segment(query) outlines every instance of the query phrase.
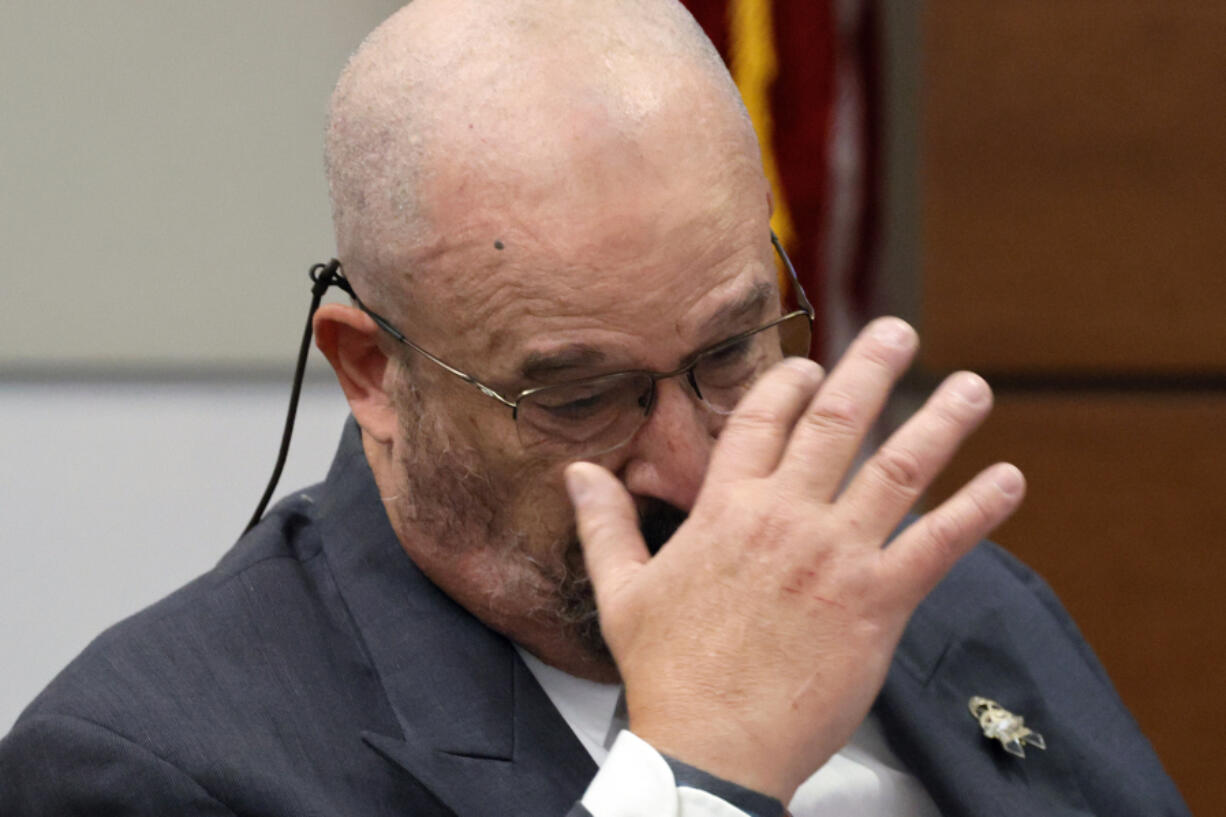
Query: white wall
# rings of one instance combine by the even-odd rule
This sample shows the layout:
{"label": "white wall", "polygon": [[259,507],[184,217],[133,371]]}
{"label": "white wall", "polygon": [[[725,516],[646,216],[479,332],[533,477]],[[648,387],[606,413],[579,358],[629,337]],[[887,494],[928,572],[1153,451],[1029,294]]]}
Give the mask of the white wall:
{"label": "white wall", "polygon": [[[1,0],[0,10],[0,404],[0,736],[39,689],[99,631],[210,567],[238,536],[263,488],[275,458],[293,361],[309,298],[306,267],[333,254],[321,154],[327,97],[346,56],[400,0]],[[282,492],[322,478],[347,411],[316,353],[315,380],[306,391]]]}
{"label": "white wall", "polygon": [[[284,379],[185,382],[93,381],[0,384],[0,663],[5,667],[0,685],[0,737],[36,693],[103,628],[151,603],[212,566],[240,534],[262,492],[274,462],[289,390],[289,365]],[[323,479],[348,412],[338,386],[322,379],[305,387],[294,442],[277,496]]]}

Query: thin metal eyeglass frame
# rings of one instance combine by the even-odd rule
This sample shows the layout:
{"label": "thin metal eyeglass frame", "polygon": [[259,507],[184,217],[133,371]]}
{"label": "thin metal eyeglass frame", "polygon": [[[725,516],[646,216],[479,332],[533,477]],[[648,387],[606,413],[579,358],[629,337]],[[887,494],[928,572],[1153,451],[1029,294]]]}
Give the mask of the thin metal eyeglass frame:
{"label": "thin metal eyeglass frame", "polygon": [[800,283],[793,265],[777,236],[772,231],[770,236],[772,244],[787,270],[790,282],[800,307],[752,330],[738,334],[694,353],[686,364],[670,372],[653,372],[645,370],[623,370],[560,384],[552,384],[521,390],[513,399],[478,380],[473,376],[445,362],[409,339],[385,318],[366,306],[337,270],[338,284],[352,297],[356,306],[369,316],[380,328],[394,339],[475,388],[483,394],[512,409],[512,420],[518,420],[519,406],[522,401],[540,392],[563,386],[575,386],[630,374],[648,375],[651,379],[651,398],[647,404],[645,414],[653,404],[656,382],[685,374],[699,397],[703,399],[692,374],[693,369],[704,356],[723,347],[733,345],[748,337],[776,326],[800,314],[808,316],[811,332],[815,312]]}
{"label": "thin metal eyeglass frame", "polygon": [[[313,319],[324,295],[331,286],[336,286],[351,296],[356,304],[375,321],[378,326],[397,340],[476,388],[484,394],[512,408],[512,421],[518,421],[518,404],[532,394],[554,386],[539,387],[523,391],[512,401],[468,374],[451,366],[412,342],[384,318],[366,307],[342,273],[340,261],[334,258],[330,262],[313,264],[309,270],[312,297],[299,347],[280,444],[270,479],[243,533],[257,526],[274,492],[288,456],[307,359],[313,334]],[[689,372],[691,385],[697,390],[692,373],[693,366],[707,353],[779,324],[798,314],[806,314],[811,331],[815,313],[779,240],[771,231],[771,242],[788,271],[791,284],[801,307],[764,326],[750,332],[741,334],[694,354],[689,365],[669,374],[642,372],[651,376],[651,399],[645,406],[644,418],[654,402],[656,380]],[[627,374],[623,372],[599,377]],[[590,382],[598,377],[576,383]]]}

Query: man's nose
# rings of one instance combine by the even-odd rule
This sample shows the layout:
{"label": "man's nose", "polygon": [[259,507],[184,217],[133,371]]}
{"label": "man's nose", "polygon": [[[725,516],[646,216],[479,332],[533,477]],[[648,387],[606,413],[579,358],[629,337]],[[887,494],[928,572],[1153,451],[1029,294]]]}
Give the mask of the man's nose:
{"label": "man's nose", "polygon": [[658,381],[655,403],[644,424],[628,444],[627,457],[619,473],[628,491],[635,496],[650,496],[667,502],[687,512],[691,509],[704,479],[713,445],[725,418],[707,407],[695,394],[685,376]]}

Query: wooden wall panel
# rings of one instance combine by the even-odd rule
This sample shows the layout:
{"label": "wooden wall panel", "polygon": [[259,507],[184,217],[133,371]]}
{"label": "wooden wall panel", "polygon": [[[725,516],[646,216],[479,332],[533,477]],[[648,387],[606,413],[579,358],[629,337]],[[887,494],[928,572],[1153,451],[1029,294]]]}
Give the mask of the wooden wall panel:
{"label": "wooden wall panel", "polygon": [[[1009,458],[1025,470],[1032,486],[1026,505],[997,537],[1048,578],[1077,620],[1196,813],[1219,813],[1226,799],[1218,735],[1226,731],[1226,618],[1218,589],[1226,578],[1226,299],[1226,3],[1180,0],[932,0],[924,5],[920,178],[922,366],[929,376],[958,368],[978,369],[1009,385],[994,414],[939,488],[946,491],[988,462]],[[1111,382],[1119,391],[1073,388]]]}
{"label": "wooden wall panel", "polygon": [[1226,502],[1222,468],[1226,460],[1226,394],[998,394],[996,412],[967,445],[932,496],[942,497],[989,463],[1005,459],[1020,465],[1029,480],[1028,498],[1021,510],[993,537],[1045,576],[1070,610],[1196,814],[1214,814],[1226,803],[1226,776],[1221,774],[1220,733],[1226,725],[1226,615],[1221,593],[1226,577]]}
{"label": "wooden wall panel", "polygon": [[1011,372],[1226,372],[1226,3],[1159,0],[930,0],[925,9],[922,178],[923,192],[923,319],[927,366],[939,370],[960,366]]}

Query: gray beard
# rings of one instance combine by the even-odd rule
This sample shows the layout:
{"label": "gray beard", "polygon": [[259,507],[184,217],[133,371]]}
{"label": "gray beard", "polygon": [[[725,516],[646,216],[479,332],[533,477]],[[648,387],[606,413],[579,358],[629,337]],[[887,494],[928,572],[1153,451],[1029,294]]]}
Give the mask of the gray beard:
{"label": "gray beard", "polygon": [[[542,565],[536,564],[539,573],[550,588],[553,602],[541,611],[567,632],[568,639],[581,646],[589,656],[613,664],[613,658],[601,631],[595,593],[583,559],[582,547],[576,535],[565,544],[561,571],[546,571]],[[649,499],[641,503],[639,509],[640,531],[650,553],[654,556],[686,519],[686,513],[661,500]]]}
{"label": "gray beard", "polygon": [[[594,591],[584,563],[582,548],[573,525],[548,548],[530,547],[528,532],[513,528],[504,510],[510,505],[503,488],[492,483],[478,455],[451,443],[438,415],[427,412],[418,392],[407,382],[400,401],[402,423],[411,460],[400,464],[406,476],[407,494],[396,498],[402,518],[411,524],[417,535],[426,538],[441,559],[455,559],[479,549],[487,550],[486,600],[491,610],[515,618],[531,618],[557,629],[595,661],[615,665],[602,634]],[[651,498],[639,500],[640,529],[650,552],[654,556],[685,519],[686,513],[664,502]]]}

